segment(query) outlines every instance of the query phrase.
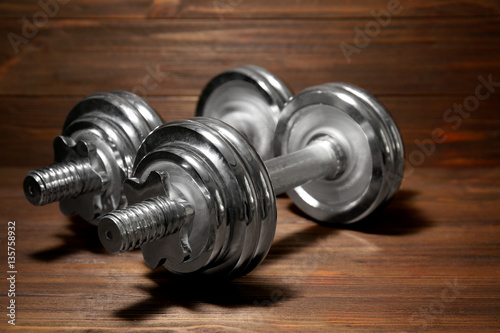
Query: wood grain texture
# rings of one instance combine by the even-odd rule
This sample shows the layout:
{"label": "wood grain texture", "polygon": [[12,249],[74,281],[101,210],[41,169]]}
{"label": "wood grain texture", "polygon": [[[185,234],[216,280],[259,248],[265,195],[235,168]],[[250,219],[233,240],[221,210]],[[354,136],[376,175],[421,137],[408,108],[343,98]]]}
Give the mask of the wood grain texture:
{"label": "wood grain texture", "polygon": [[[442,128],[447,138],[444,142],[435,145],[435,150],[419,167],[443,167],[498,166],[500,159],[500,89],[499,94],[481,102],[479,108],[467,118],[463,118],[460,124],[443,120],[444,113],[456,103],[461,103],[469,95],[433,96],[381,96],[380,100],[391,112],[402,132],[408,157],[411,152],[419,149],[418,142],[424,142],[432,139],[432,131],[437,128]],[[0,151],[0,163],[5,166],[25,166],[35,168],[51,163],[53,159],[52,139],[59,135],[66,115],[81,97],[67,97],[51,96],[49,97],[0,97],[0,147],[6,147]],[[146,99],[165,121],[194,117],[197,96],[181,96],[167,97],[145,96]],[[455,130],[455,125],[460,125]],[[26,154],[31,157],[26,159]]]}
{"label": "wood grain texture", "polygon": [[[371,11],[387,10],[390,0],[362,0],[352,1],[309,0],[281,1],[257,0],[191,0],[187,1],[173,0],[138,0],[125,5],[120,0],[110,0],[98,2],[91,0],[72,0],[66,4],[60,6],[59,17],[82,18],[175,18],[248,19],[263,18],[272,19],[295,18],[338,18],[369,17]],[[394,1],[404,9],[401,15],[406,17],[455,16],[497,16],[500,12],[500,4],[496,0],[472,1],[435,0],[422,2],[408,0]],[[36,1],[24,0],[4,0],[0,5],[0,17],[11,17],[18,18],[39,11],[40,7]],[[68,2],[65,0],[60,3]]]}
{"label": "wood grain texture", "polygon": [[[271,21],[267,20],[222,22],[211,20],[52,20],[16,55],[10,45],[3,45],[2,58],[6,59],[1,68],[0,91],[8,95],[80,95],[82,91],[98,91],[121,88],[130,90],[142,85],[149,68],[157,75],[158,86],[150,90],[148,95],[173,96],[182,95],[195,96],[211,77],[230,67],[251,63],[265,67],[279,75],[297,91],[313,85],[333,81],[343,81],[358,84],[374,94],[470,94],[478,75],[500,75],[500,23],[496,18],[431,19],[415,19],[395,20],[366,46],[350,56],[348,61],[339,45],[343,42],[354,47],[355,27],[363,27],[367,20],[329,21],[287,20]],[[0,35],[5,35],[19,24],[13,20],[3,20],[0,24]]]}
{"label": "wood grain texture", "polygon": [[[45,23],[16,51],[8,39],[9,32],[23,36],[23,16],[30,20],[42,10],[37,0],[1,1],[0,6],[0,188],[0,245],[0,261],[7,272],[7,222],[16,220],[16,293],[17,315],[15,331],[124,331],[129,332],[186,331],[365,331],[500,331],[500,167],[500,1],[401,1],[402,11],[347,60],[340,46],[344,43],[355,46],[355,31],[375,19],[372,13],[387,9],[389,0],[364,1],[162,0],[115,1],[72,0]],[[359,85],[379,98],[394,117],[403,135],[408,166],[403,184],[393,201],[383,210],[355,225],[329,228],[313,223],[284,196],[278,199],[278,230],[268,258],[253,273],[232,282],[213,285],[176,279],[161,269],[152,272],[144,264],[139,251],[114,256],[103,251],[94,228],[76,217],[63,217],[55,203],[44,207],[31,207],[22,194],[21,183],[27,171],[53,162],[52,139],[59,134],[67,113],[83,97],[94,92],[121,89],[138,91],[166,121],[192,117],[199,93],[211,77],[228,68],[250,63],[263,66],[280,76],[295,92],[324,82],[341,81]],[[447,110],[472,101],[483,77],[494,81],[488,96],[459,118],[446,118]],[[7,279],[0,279],[0,310],[8,306]],[[440,143],[432,142],[434,129],[442,129],[447,138]],[[0,331],[14,331],[5,319],[6,310],[1,310]],[[145,88],[145,78],[155,72],[156,81]]]}
{"label": "wood grain texture", "polygon": [[[499,257],[500,222],[497,217],[500,197],[500,170],[492,168],[455,170],[424,168],[407,178],[395,199],[384,211],[352,227],[330,228],[317,225],[295,209],[288,198],[278,199],[279,215],[277,234],[269,255],[260,267],[252,273],[231,283],[212,286],[174,279],[161,269],[151,272],[142,262],[141,254],[137,251],[114,256],[103,251],[96,236],[95,228],[76,218],[72,219],[61,216],[56,205],[33,209],[23,198],[19,183],[25,172],[22,168],[3,168],[0,197],[5,206],[2,212],[2,220],[17,220],[18,297],[18,329],[53,331],[122,328],[132,331],[154,331],[162,329],[252,331],[304,331],[345,330],[370,331],[438,331],[483,330],[492,331],[500,329],[498,314],[500,310]],[[3,305],[6,301],[5,295],[0,295]]]}

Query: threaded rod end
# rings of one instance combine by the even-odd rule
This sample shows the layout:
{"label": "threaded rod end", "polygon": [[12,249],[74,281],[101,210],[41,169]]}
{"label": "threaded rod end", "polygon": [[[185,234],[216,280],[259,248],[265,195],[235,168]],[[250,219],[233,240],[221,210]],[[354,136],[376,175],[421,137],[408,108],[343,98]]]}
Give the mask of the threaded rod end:
{"label": "threaded rod end", "polygon": [[23,186],[25,195],[28,201],[34,205],[39,206],[44,205],[67,198],[73,197],[102,188],[102,180],[94,171],[90,163],[84,160],[82,161],[71,161],[53,164],[47,167],[31,171],[27,175],[24,180]]}
{"label": "threaded rod end", "polygon": [[130,206],[124,209],[116,210],[105,215],[99,223],[98,231],[101,242],[106,249],[113,253],[119,253],[137,248],[146,243],[152,242],[160,238],[178,231],[184,223],[191,219],[194,214],[194,210],[189,205],[171,200],[165,197],[154,197]]}

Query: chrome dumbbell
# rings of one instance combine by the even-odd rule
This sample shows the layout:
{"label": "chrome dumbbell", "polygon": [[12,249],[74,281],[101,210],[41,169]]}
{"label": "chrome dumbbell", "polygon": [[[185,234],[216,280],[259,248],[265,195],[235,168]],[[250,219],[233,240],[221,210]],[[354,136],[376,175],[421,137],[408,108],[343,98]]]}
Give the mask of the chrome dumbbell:
{"label": "chrome dumbbell", "polygon": [[195,274],[236,277],[250,272],[263,260],[271,245],[275,233],[277,213],[275,195],[287,191],[300,208],[317,220],[334,223],[352,223],[368,215],[393,196],[401,182],[403,166],[403,147],[400,133],[387,111],[371,96],[358,88],[344,84],[331,84],[311,88],[297,95],[283,110],[277,129],[275,142],[277,155],[286,154],[264,163],[247,139],[235,129],[217,119],[200,118],[164,124],[151,133],[142,144],[134,164],[134,178],[125,181],[124,191],[131,206],[108,214],[100,221],[98,231],[100,239],[107,250],[117,253],[141,247],[146,263],[153,269],[163,264],[170,272],[178,274]]}
{"label": "chrome dumbbell", "polygon": [[[33,205],[43,205],[60,200],[61,211],[67,215],[77,212],[85,219],[94,223],[104,213],[124,206],[124,199],[118,197],[123,179],[130,176],[131,167],[138,145],[152,129],[160,125],[162,121],[156,114],[139,96],[126,92],[119,92],[94,94],[81,101],[69,115],[64,126],[65,135],[56,137],[54,143],[55,159],[57,164],[42,169],[31,171],[25,179],[24,188],[26,197]],[[205,114],[209,117],[221,118],[237,127],[252,139],[258,150],[268,159],[272,156],[272,140],[280,112],[286,102],[291,96],[289,89],[275,76],[264,69],[256,66],[248,65],[229,70],[218,75],[208,83],[200,97],[196,114]],[[101,130],[116,132],[107,140],[114,154],[121,157],[123,161],[118,160],[117,165],[113,165],[113,160],[107,149],[102,149],[103,144],[108,145],[101,137],[94,135]],[[256,120],[260,125],[261,136],[249,132]],[[107,103],[113,103],[112,109],[118,110],[118,114],[106,114]],[[92,145],[101,148],[100,155],[104,155],[104,160],[93,151]],[[93,124],[96,118],[104,125],[107,121],[112,127]],[[250,117],[244,117],[240,109],[245,109]],[[219,113],[207,112],[215,106]],[[121,177],[118,173],[119,169],[127,174]],[[131,140],[136,148],[130,147]],[[102,166],[108,169],[103,171]],[[85,141],[80,139],[85,136]]]}
{"label": "chrome dumbbell", "polygon": [[55,163],[47,167],[31,171],[25,177],[23,185],[25,196],[33,204],[37,206],[59,201],[61,211],[66,215],[77,213],[84,219],[95,224],[104,213],[123,207],[125,198],[122,193],[122,182],[131,175],[133,162],[140,144],[151,131],[162,123],[161,119],[143,99],[132,93],[124,91],[94,93],[81,101],[71,110],[64,123],[62,134],[54,139],[54,147]]}
{"label": "chrome dumbbell", "polygon": [[216,118],[225,122],[239,131],[250,140],[261,157],[265,160],[274,157],[274,146],[273,141],[280,114],[285,105],[292,97],[292,92],[279,78],[265,69],[254,65],[246,65],[228,70],[216,76],[206,85],[201,94],[196,109],[196,116]]}

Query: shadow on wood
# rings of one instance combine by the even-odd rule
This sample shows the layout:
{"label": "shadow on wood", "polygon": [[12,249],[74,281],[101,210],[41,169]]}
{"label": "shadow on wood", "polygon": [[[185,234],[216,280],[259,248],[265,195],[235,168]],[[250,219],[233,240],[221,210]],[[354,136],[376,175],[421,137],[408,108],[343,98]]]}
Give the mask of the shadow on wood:
{"label": "shadow on wood", "polygon": [[97,228],[84,220],[79,215],[74,215],[69,218],[67,229],[73,233],[71,234],[61,234],[55,235],[64,241],[64,244],[59,246],[31,254],[31,257],[40,261],[55,261],[69,255],[85,250],[95,254],[108,253],[103,247],[98,237]]}
{"label": "shadow on wood", "polygon": [[[290,235],[273,243],[267,257],[274,259],[279,259],[288,255],[298,252],[307,247],[319,242],[323,239],[325,239],[338,232],[337,229],[324,226],[312,223],[312,225],[296,233]],[[275,262],[267,259],[260,264],[264,265]]]}
{"label": "shadow on wood", "polygon": [[151,296],[149,298],[114,313],[118,318],[126,320],[144,320],[151,316],[159,314],[165,314],[169,307],[180,306],[197,312],[199,307],[207,303],[227,308],[244,307],[257,307],[275,305],[285,302],[294,297],[294,292],[285,286],[275,283],[268,279],[257,278],[250,275],[232,281],[220,280],[193,279],[175,276],[161,268],[147,275],[157,285],[150,288],[141,288]]}
{"label": "shadow on wood", "polygon": [[[395,236],[413,234],[417,233],[422,229],[430,227],[433,224],[421,214],[409,201],[417,194],[411,191],[401,190],[391,202],[381,207],[368,217],[356,223],[345,225],[329,225],[317,221],[315,222],[292,203],[289,209],[299,216],[311,221],[311,226],[290,235],[273,243],[268,255],[274,259],[279,259],[283,257],[300,251],[305,248],[320,242],[341,230],[351,230],[369,234],[390,235]],[[272,262],[265,259],[262,265]]]}
{"label": "shadow on wood", "polygon": [[[323,222],[317,221],[315,222],[328,228],[357,231],[370,234],[391,235],[405,235],[418,233],[419,231],[432,225],[432,221],[423,216],[411,203],[412,198],[419,194],[413,191],[400,190],[391,201],[381,206],[377,210],[367,217],[357,222],[350,224],[345,224],[329,225]],[[300,210],[297,206],[291,204],[289,209],[298,215],[310,220],[312,219]]]}

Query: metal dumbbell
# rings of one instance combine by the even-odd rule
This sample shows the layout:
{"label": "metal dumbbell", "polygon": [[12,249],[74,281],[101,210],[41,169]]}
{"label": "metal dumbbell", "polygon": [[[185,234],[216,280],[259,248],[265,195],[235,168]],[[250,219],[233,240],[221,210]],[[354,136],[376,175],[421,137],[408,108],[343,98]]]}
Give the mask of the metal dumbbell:
{"label": "metal dumbbell", "polygon": [[271,245],[275,233],[277,212],[275,195],[287,191],[302,209],[316,219],[333,223],[351,223],[365,217],[393,196],[401,182],[403,167],[403,147],[400,133],[387,111],[371,96],[358,88],[344,84],[332,84],[310,88],[298,95],[284,108],[276,133],[276,152],[283,155],[264,163],[247,139],[235,129],[217,119],[200,118],[164,124],[151,133],[141,146],[134,164],[134,178],[125,181],[124,190],[131,207],[106,214],[100,222],[98,232],[105,249],[117,253],[141,247],[147,265],[153,269],[163,264],[170,272],[178,274],[198,274],[229,277],[236,277],[250,272],[263,260]]}
{"label": "metal dumbbell", "polygon": [[274,146],[273,142],[276,128],[279,119],[280,113],[285,105],[292,97],[292,92],[279,78],[265,69],[254,65],[246,65],[228,70],[216,76],[206,85],[201,94],[196,109],[196,116],[216,118],[225,122],[239,131],[250,140],[261,157],[265,160],[274,157]]}
{"label": "metal dumbbell", "polygon": [[[130,176],[131,166],[136,150],[127,145],[133,140],[136,147],[151,130],[161,124],[161,120],[151,108],[139,97],[131,93],[121,92],[95,94],[86,98],[75,107],[68,117],[64,127],[77,128],[72,122],[85,125],[77,130],[65,130],[64,136],[57,137],[54,142],[55,160],[57,164],[38,170],[31,171],[25,179],[24,188],[26,197],[33,205],[43,205],[60,200],[61,211],[67,215],[77,212],[86,220],[96,223],[102,214],[124,206],[124,198],[118,198],[122,180]],[[280,112],[287,100],[291,98],[291,92],[277,77],[260,67],[249,65],[231,69],[218,75],[207,84],[200,97],[197,109],[197,115],[204,114],[209,117],[221,118],[235,126],[249,137],[266,159],[272,157],[272,140]],[[94,120],[89,118],[88,112],[91,117],[107,119],[113,123],[112,127],[105,130],[117,131],[112,138],[116,138],[110,146],[123,156],[124,162],[109,168],[113,160],[107,156],[105,162],[100,161],[93,148],[87,151],[87,145],[102,146],[102,142],[96,145],[94,141],[102,139],[85,132],[95,130],[96,124],[91,124]],[[114,109],[124,109],[111,119],[105,113],[106,104],[111,102]],[[261,135],[249,132],[256,120],[260,125]],[[112,187],[111,195],[107,189],[106,194],[102,193],[106,182]],[[119,167],[126,173],[123,178],[117,173]],[[127,106],[119,99],[125,99],[133,107]],[[138,111],[144,118],[131,116]],[[220,111],[216,113],[208,112],[213,107]],[[133,132],[126,127],[131,125],[136,128]],[[103,172],[103,164],[110,169]],[[247,110],[244,117],[241,109]],[[87,137],[80,143],[82,135]]]}
{"label": "metal dumbbell", "polygon": [[125,203],[125,198],[122,193],[122,181],[131,176],[133,162],[138,148],[143,140],[151,131],[162,123],[161,119],[143,99],[132,93],[124,91],[94,93],[81,101],[74,107],[66,118],[61,136],[56,137],[53,144],[54,148],[55,163],[47,167],[31,171],[25,177],[23,185],[25,196],[33,204],[37,206],[59,201],[61,211],[66,215],[77,213],[84,219],[95,224],[104,213],[123,207]]}

